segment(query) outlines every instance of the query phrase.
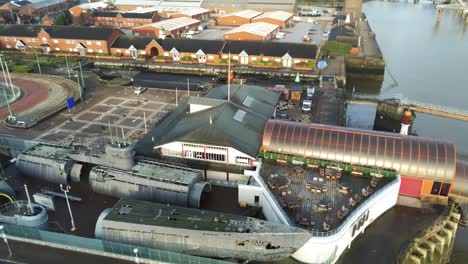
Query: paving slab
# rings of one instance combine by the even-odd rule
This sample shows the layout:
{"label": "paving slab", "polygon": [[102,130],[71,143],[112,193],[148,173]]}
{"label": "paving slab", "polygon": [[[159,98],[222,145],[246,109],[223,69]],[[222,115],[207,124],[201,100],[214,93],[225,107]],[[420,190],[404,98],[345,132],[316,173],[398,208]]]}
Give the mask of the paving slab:
{"label": "paving slab", "polygon": [[104,104],[111,105],[118,105],[125,101],[127,99],[109,98],[111,99],[107,99],[104,103]]}
{"label": "paving slab", "polygon": [[131,127],[135,127],[139,126],[142,122],[142,119],[140,118],[137,119],[133,118],[125,118],[124,120],[119,123],[119,125]]}
{"label": "paving slab", "polygon": [[128,115],[129,113],[130,112],[134,110],[132,108],[128,108],[118,107],[118,108],[112,111],[112,114],[124,115]]}
{"label": "paving slab", "polygon": [[91,111],[101,113],[106,112],[112,109],[113,108],[112,106],[102,105],[98,105],[96,106],[92,108],[91,107]]}
{"label": "paving slab", "polygon": [[75,131],[81,128],[87,124],[88,123],[82,122],[71,121],[64,124],[61,128],[63,129]]}
{"label": "paving slab", "polygon": [[75,118],[76,119],[86,121],[92,121],[101,115],[94,113],[88,113],[90,112],[82,114],[81,115]]}

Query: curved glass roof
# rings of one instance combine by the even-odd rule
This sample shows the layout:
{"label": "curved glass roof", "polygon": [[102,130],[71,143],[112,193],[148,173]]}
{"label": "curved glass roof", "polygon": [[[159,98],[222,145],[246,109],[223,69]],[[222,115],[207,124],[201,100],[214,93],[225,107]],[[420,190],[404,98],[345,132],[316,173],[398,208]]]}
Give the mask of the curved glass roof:
{"label": "curved glass roof", "polygon": [[316,124],[305,124],[280,120],[270,119],[265,126],[261,150],[267,152],[278,153],[301,157],[334,161],[364,166],[391,169],[406,177],[419,178],[451,183],[455,176],[456,168],[456,149],[453,143],[434,140],[422,137],[404,136],[397,134],[340,127]]}

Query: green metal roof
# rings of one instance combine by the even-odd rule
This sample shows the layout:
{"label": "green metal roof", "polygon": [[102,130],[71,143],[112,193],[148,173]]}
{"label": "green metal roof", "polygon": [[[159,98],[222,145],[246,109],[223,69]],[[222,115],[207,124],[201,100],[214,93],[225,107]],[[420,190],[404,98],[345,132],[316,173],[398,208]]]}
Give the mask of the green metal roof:
{"label": "green metal roof", "polygon": [[[154,146],[158,146],[177,141],[219,146],[232,147],[252,157],[256,157],[260,148],[264,126],[273,113],[280,94],[258,86],[240,85],[231,85],[231,101],[227,102],[227,86],[222,86],[211,90],[205,98],[192,97],[182,103],[178,107],[137,143],[135,148],[138,154],[150,155]],[[190,113],[190,104],[197,104],[210,106],[210,108],[196,112]]]}

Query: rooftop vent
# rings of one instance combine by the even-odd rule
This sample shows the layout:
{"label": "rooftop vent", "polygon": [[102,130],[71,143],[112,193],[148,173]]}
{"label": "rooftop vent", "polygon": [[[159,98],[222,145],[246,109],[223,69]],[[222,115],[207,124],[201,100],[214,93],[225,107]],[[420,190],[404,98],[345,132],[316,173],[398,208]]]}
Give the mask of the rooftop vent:
{"label": "rooftop vent", "polygon": [[246,112],[242,110],[237,110],[237,111],[234,116],[233,118],[238,121],[241,122],[242,122],[246,114]]}
{"label": "rooftop vent", "polygon": [[243,105],[248,106],[246,107],[251,107],[252,103],[256,100],[255,99],[249,96],[247,96],[244,100]]}

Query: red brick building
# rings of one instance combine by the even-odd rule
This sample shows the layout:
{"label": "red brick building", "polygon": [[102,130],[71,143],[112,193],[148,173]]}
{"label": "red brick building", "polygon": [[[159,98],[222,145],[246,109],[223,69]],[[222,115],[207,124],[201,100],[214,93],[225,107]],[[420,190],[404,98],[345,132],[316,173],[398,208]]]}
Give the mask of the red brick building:
{"label": "red brick building", "polygon": [[202,8],[193,8],[181,12],[175,13],[170,15],[170,18],[174,18],[185,17],[191,18],[199,20],[207,20],[210,16],[210,10]]}
{"label": "red brick building", "polygon": [[275,38],[275,34],[279,31],[279,26],[277,25],[267,23],[263,22],[257,22],[255,23],[245,24],[238,27],[229,31],[224,34],[224,40],[238,40],[259,41],[270,40]]}
{"label": "red brick building", "polygon": [[149,24],[143,26],[132,28],[134,35],[143,36],[155,36],[159,38],[165,38],[166,36],[170,36],[174,38],[179,38],[184,34],[191,30],[197,30],[198,26],[200,25],[200,21],[195,19],[184,17],[169,19],[160,21],[155,23]]}
{"label": "red brick building", "polygon": [[157,22],[161,19],[156,12],[148,12],[144,13],[128,12],[123,13],[119,12],[105,11],[96,11],[92,13],[93,22],[95,26],[107,27],[118,28],[132,28],[141,26]]}
{"label": "red brick building", "polygon": [[252,19],[252,23],[255,22],[264,22],[277,25],[281,28],[285,28],[291,25],[293,17],[293,13],[290,13],[282,11],[276,11],[272,12],[266,12],[261,15],[256,17]]}
{"label": "red brick building", "polygon": [[6,48],[12,48],[24,51],[35,49],[39,50],[46,54],[52,52],[65,51],[73,53],[77,53],[81,56],[88,54],[95,54],[99,53],[106,54],[110,52],[110,48],[113,43],[122,32],[109,28],[74,27],[58,26],[17,25],[7,25],[0,29],[0,46]]}
{"label": "red brick building", "polygon": [[59,11],[70,8],[69,7],[73,4],[74,0],[44,0],[40,1],[16,1],[21,3],[26,2],[30,2],[21,6],[18,10],[20,15],[36,17],[41,17],[47,14],[47,13]]}
{"label": "red brick building", "polygon": [[260,12],[252,10],[244,10],[242,11],[236,12],[228,14],[221,16],[218,20],[218,24],[222,26],[239,26],[245,24],[251,23],[254,18],[262,14],[262,12]]}

